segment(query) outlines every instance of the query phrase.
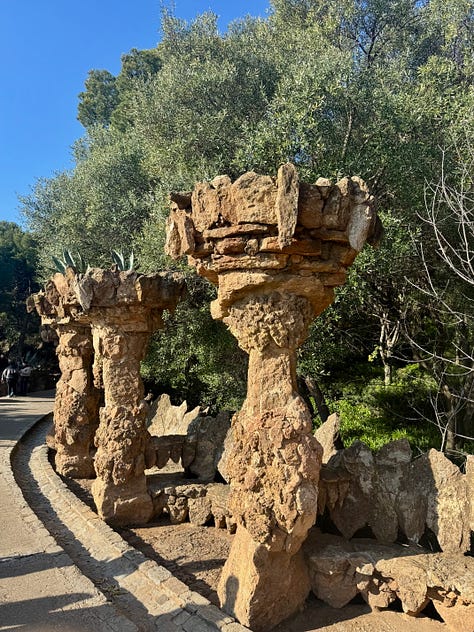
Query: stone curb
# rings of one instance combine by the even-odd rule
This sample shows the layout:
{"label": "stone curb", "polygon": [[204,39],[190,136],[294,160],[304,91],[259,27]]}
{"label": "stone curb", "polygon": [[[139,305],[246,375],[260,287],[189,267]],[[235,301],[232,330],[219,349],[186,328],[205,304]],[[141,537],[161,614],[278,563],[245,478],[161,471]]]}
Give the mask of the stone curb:
{"label": "stone curb", "polygon": [[[139,551],[130,546],[123,538],[104,522],[86,505],[74,495],[52,468],[48,459],[48,449],[43,440],[33,451],[30,463],[32,473],[43,494],[47,497],[60,520],[97,562],[108,563],[111,568],[110,576],[125,590],[134,594],[155,619],[156,628],[163,632],[216,632],[248,632],[248,628],[243,626],[171,574],[167,569],[146,557]],[[116,570],[112,570],[114,564],[110,562],[115,562]]]}

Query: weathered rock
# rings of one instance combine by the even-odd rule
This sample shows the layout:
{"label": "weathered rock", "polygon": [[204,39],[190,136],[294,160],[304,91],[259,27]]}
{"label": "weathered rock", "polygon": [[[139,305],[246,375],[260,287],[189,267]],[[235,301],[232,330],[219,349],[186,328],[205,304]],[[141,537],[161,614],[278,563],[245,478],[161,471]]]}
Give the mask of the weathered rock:
{"label": "weathered rock", "polygon": [[410,541],[418,542],[425,531],[420,528],[425,525],[435,534],[442,551],[451,552],[466,552],[470,546],[470,510],[466,479],[457,466],[450,461],[441,453],[433,449],[411,463],[397,498],[397,507],[400,524]]}
{"label": "weathered rock", "polygon": [[403,439],[396,441],[392,441],[381,448],[375,455],[375,465],[373,481],[373,492],[368,523],[377,540],[389,543],[397,541],[399,523],[397,509],[397,499],[402,484],[407,477],[412,455],[411,449],[407,440]]}
{"label": "weathered rock", "polygon": [[92,336],[89,322],[78,302],[73,290],[74,271],[70,267],[64,275],[57,273],[46,285],[44,291],[30,297],[29,310],[36,309],[41,318],[43,326],[52,327],[56,332],[58,343],[56,350],[58,357],[61,375],[56,388],[54,412],[54,438],[52,445],[56,451],[55,464],[59,474],[77,478],[91,478],[95,476],[92,454],[93,440],[99,421],[99,392],[94,386],[92,374],[93,353]]}
{"label": "weathered rock", "polygon": [[146,428],[147,406],[143,398],[143,386],[140,375],[140,363],[145,353],[150,334],[162,324],[162,309],[173,309],[181,296],[184,286],[174,275],[168,276],[164,273],[142,277],[134,272],[121,272],[110,270],[90,269],[86,275],[75,277],[75,293],[91,323],[96,356],[102,358],[95,368],[104,387],[104,404],[100,412],[100,424],[95,439],[97,450],[95,461],[97,477],[92,486],[92,491],[99,515],[114,525],[147,522],[153,514],[153,502],[147,489],[144,470],[152,465],[151,457],[154,453],[149,450],[150,436]]}
{"label": "weathered rock", "polygon": [[188,428],[187,441],[191,441],[195,442],[196,447],[194,459],[190,460],[187,467],[190,472],[204,482],[213,481],[218,470],[219,463],[224,449],[224,442],[230,427],[230,415],[226,412],[221,412],[214,418],[209,416],[205,417],[197,417],[190,424]]}
{"label": "weathered rock", "polygon": [[77,478],[92,478],[95,474],[91,451],[95,433],[99,423],[99,393],[94,387],[92,377],[92,358],[93,354],[92,337],[90,327],[75,323],[64,324],[56,323],[55,328],[59,336],[57,351],[61,376],[57,384],[54,413],[55,447],[56,451],[55,464],[59,474]]}
{"label": "weathered rock", "polygon": [[[312,434],[311,416],[296,388],[296,348],[304,341],[311,321],[331,303],[334,297],[334,287],[345,282],[346,270],[376,223],[373,199],[358,179],[345,179],[332,189],[331,183],[319,181],[313,186],[300,185],[295,167],[288,164],[281,167],[276,179],[251,173],[245,174],[233,183],[225,176],[195,186],[189,208],[173,203],[168,226],[167,253],[175,257],[185,254],[198,273],[218,285],[218,296],[211,306],[213,318],[223,319],[249,356],[248,391],[242,410],[234,416],[220,469],[231,484],[230,512],[238,524],[236,536],[219,584],[219,596],[224,608],[256,632],[272,627],[301,606],[308,592],[309,583],[300,548],[316,518],[319,471],[321,466],[322,448]],[[190,252],[191,241],[184,233],[182,211],[193,223],[195,250]],[[356,205],[357,217],[351,218]]]}
{"label": "weathered rock", "polygon": [[219,528],[225,528],[232,533],[235,532],[236,527],[236,523],[230,512],[229,505],[229,499],[230,487],[227,485],[216,483],[207,485],[207,496],[211,503],[211,510],[214,518],[215,526]]}
{"label": "weathered rock", "polygon": [[315,437],[322,447],[323,451],[322,463],[325,464],[329,462],[331,458],[337,454],[339,450],[336,446],[340,441],[340,419],[338,413],[332,413],[325,422],[318,427],[314,433]]}
{"label": "weathered rock", "polygon": [[469,488],[469,475],[463,475],[457,466],[448,460],[442,453],[432,450],[413,461],[410,447],[406,439],[389,443],[373,455],[363,443],[356,442],[349,448],[333,455],[324,468],[320,482],[320,495],[318,501],[318,511],[321,515],[328,508],[331,519],[340,532],[347,538],[351,538],[359,530],[369,526],[379,542],[396,542],[400,530],[413,544],[420,542],[428,529],[436,536],[441,550],[448,552],[466,552],[470,545],[470,528],[471,510]]}
{"label": "weathered rock", "polygon": [[165,467],[170,460],[175,463],[182,462],[183,467],[186,467],[189,460],[194,460],[196,451],[196,442],[187,442],[187,435],[167,435],[163,436],[152,436],[151,441],[155,454],[155,465],[160,469]]}
{"label": "weathered rock", "polygon": [[186,521],[189,512],[188,505],[188,498],[184,496],[180,496],[176,497],[169,495],[167,503],[167,509],[169,514],[170,520],[172,524],[179,524]]}
{"label": "weathered rock", "polygon": [[396,598],[400,599],[404,612],[417,617],[431,600],[449,628],[454,632],[473,630],[474,621],[474,559],[459,554],[427,552],[419,547],[394,545],[382,545],[369,540],[353,540],[349,542],[338,536],[322,534],[315,530],[305,544],[305,554],[308,561],[313,593],[334,607],[342,607],[359,592],[373,608],[387,608]]}
{"label": "weathered rock", "polygon": [[467,455],[465,470],[466,474],[466,482],[467,496],[470,503],[470,528],[473,533],[474,531],[474,455]]}
{"label": "weathered rock", "polygon": [[338,504],[330,512],[331,519],[344,537],[350,538],[360,529],[366,526],[370,512],[373,488],[374,468],[374,458],[369,448],[357,440],[348,448],[343,451],[341,455],[340,466],[348,472],[350,481],[349,488],[342,505]]}
{"label": "weathered rock", "polygon": [[150,407],[148,431],[150,435],[159,437],[166,435],[186,435],[190,424],[200,413],[200,407],[198,406],[188,412],[186,400],[178,406],[172,405],[168,394],[162,394]]}
{"label": "weathered rock", "polygon": [[212,507],[210,499],[206,497],[199,497],[197,498],[188,500],[189,520],[192,524],[199,526],[203,526],[211,520],[212,516]]}
{"label": "weathered rock", "polygon": [[223,609],[241,621],[251,621],[254,632],[263,632],[270,629],[300,608],[310,589],[308,574],[301,551],[290,557],[283,551],[271,551],[265,546],[254,541],[247,531],[239,527],[233,541],[229,558],[226,563],[234,570],[234,574],[222,574],[218,590]]}

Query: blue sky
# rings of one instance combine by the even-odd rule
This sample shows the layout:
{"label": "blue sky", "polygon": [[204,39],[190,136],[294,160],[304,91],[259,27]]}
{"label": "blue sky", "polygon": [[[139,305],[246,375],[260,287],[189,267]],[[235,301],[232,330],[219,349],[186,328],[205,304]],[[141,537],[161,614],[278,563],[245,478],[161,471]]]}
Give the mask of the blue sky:
{"label": "blue sky", "polygon": [[[0,193],[0,220],[22,222],[18,209],[18,195],[28,195],[37,178],[53,176],[55,172],[71,168],[71,145],[84,131],[77,119],[77,95],[83,90],[88,71],[93,68],[106,69],[115,74],[119,72],[121,55],[133,48],[143,49],[155,46],[159,40],[160,0],[5,0],[0,0]],[[228,22],[248,14],[265,17],[269,9],[269,0],[176,0],[172,2],[165,0],[166,7],[173,4],[176,17],[192,20],[196,15],[211,10],[219,16],[219,27],[224,31]]]}

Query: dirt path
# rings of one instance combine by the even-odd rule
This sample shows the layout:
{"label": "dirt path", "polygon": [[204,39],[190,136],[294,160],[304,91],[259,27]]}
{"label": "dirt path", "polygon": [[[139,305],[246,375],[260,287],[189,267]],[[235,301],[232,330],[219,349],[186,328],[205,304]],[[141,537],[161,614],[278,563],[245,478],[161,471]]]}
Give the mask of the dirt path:
{"label": "dirt path", "polygon": [[[197,527],[187,523],[172,526],[165,519],[143,527],[121,531],[122,535],[130,544],[169,569],[173,574],[212,602],[218,605],[216,590],[218,579],[232,542],[232,536],[223,530],[212,527]],[[351,604],[341,609],[332,608],[310,595],[303,611],[273,629],[273,632],[448,632],[445,624],[427,617],[413,618],[399,612],[389,611],[371,612],[369,607],[364,603]]]}
{"label": "dirt path", "polygon": [[[166,516],[144,526],[120,530],[121,536],[131,545],[166,568],[193,590],[199,593],[217,606],[219,605],[216,590],[221,571],[229,552],[233,536],[224,530],[213,527],[197,527],[188,522],[180,524],[172,525]],[[341,609],[332,608],[310,595],[303,611],[277,626],[270,632],[448,632],[447,626],[442,622],[426,617],[413,618],[396,611],[384,611],[372,612],[365,603],[352,603]],[[93,502],[89,489],[92,481],[72,481],[70,486],[81,499],[93,508]]]}

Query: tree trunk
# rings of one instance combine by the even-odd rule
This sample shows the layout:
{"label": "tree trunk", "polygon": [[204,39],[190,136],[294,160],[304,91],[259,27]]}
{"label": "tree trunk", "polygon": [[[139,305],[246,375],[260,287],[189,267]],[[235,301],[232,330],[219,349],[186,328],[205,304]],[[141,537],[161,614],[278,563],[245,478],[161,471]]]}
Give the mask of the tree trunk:
{"label": "tree trunk", "polygon": [[326,421],[330,414],[329,409],[325,401],[324,396],[317,382],[312,378],[306,375],[303,380],[307,390],[315,402],[317,409],[319,415],[322,423]]}
{"label": "tree trunk", "polygon": [[445,450],[447,452],[454,452],[457,447],[457,418],[453,404],[453,397],[448,385],[445,383],[442,387],[442,393],[446,406],[447,420]]}

